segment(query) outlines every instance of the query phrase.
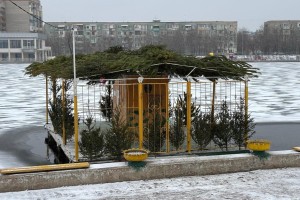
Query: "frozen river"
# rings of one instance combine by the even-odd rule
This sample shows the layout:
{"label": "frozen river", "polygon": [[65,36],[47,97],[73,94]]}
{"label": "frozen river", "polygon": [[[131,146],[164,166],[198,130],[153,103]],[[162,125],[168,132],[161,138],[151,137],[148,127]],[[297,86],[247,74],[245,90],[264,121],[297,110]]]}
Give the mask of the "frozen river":
{"label": "frozen river", "polygon": [[[30,165],[35,164],[50,163],[47,157],[47,150],[43,140],[46,136],[46,132],[43,127],[45,123],[45,79],[42,77],[37,77],[31,78],[24,75],[24,68],[29,64],[0,64],[0,164],[0,168],[4,167]],[[262,73],[259,78],[252,79],[249,84],[249,110],[256,123],[260,123],[255,127],[257,132],[256,137],[265,137],[271,140],[275,144],[271,146],[274,150],[289,149],[291,145],[300,144],[300,135],[299,131],[300,127],[300,63],[295,62],[289,63],[282,62],[278,63],[250,63],[255,67],[259,68]],[[30,138],[27,137],[29,132],[32,133]]]}

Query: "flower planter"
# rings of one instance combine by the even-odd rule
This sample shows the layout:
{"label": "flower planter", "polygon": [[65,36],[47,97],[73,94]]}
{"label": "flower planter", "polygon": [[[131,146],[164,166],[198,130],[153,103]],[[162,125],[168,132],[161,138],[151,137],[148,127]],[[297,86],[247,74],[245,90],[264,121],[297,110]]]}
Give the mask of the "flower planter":
{"label": "flower planter", "polygon": [[251,140],[247,141],[247,148],[253,151],[265,151],[270,149],[271,143],[270,141],[266,140],[259,139],[257,140]]}
{"label": "flower planter", "polygon": [[138,162],[143,161],[148,158],[148,153],[150,153],[146,150],[142,149],[128,149],[123,152],[124,154],[124,158],[128,161],[134,162]]}

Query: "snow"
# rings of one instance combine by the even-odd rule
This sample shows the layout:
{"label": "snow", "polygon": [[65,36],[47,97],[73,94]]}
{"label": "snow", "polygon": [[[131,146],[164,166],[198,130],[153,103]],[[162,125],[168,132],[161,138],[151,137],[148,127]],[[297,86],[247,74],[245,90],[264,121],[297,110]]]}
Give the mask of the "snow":
{"label": "snow", "polygon": [[0,200],[10,200],[20,199],[24,200],[39,199],[51,200],[62,199],[83,199],[87,200],[94,199],[157,199],[210,199],[214,200],[225,199],[262,199],[266,200],[273,199],[300,199],[300,168],[287,168],[285,169],[259,170],[248,172],[244,172],[227,174],[176,178],[126,182],[108,183],[104,184],[86,185],[49,189],[26,191],[18,192],[0,193]]}

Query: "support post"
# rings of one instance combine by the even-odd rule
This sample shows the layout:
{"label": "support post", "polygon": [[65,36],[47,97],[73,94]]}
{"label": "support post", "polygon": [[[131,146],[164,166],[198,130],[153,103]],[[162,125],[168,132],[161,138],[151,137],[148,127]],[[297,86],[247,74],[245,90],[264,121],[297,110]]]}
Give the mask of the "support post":
{"label": "support post", "polygon": [[66,100],[65,95],[65,81],[63,78],[62,83],[62,130],[63,140],[63,144],[66,145],[66,136],[65,121],[65,113],[66,109],[65,106],[66,106],[65,104]]}
{"label": "support post", "polygon": [[138,119],[139,119],[138,123],[139,129],[139,149],[143,149],[143,77],[139,77],[138,80],[138,111],[139,115]]}
{"label": "support post", "polygon": [[169,98],[168,87],[168,83],[166,83],[165,86],[166,86],[165,89],[166,93],[165,91],[166,99],[166,123],[165,127],[166,125],[166,150],[168,154],[170,151],[170,140],[169,125]]}
{"label": "support post", "polygon": [[190,153],[191,151],[191,84],[190,80],[188,80],[187,85],[187,103],[186,101],[187,105],[186,104],[187,108],[187,119],[186,123],[188,124],[186,124],[187,130],[187,152]]}
{"label": "support post", "polygon": [[211,105],[212,103],[211,110],[211,123],[215,122],[214,121],[214,115],[215,101],[216,86],[216,82],[217,81],[213,80],[213,89],[212,100]]}
{"label": "support post", "polygon": [[245,140],[247,140],[248,136],[247,128],[248,126],[248,77],[249,76],[245,75],[245,95],[244,93],[245,97],[244,95],[245,101]]}
{"label": "support post", "polygon": [[49,112],[48,114],[49,110],[49,107],[48,109],[49,104],[49,100],[48,97],[49,99],[48,94],[49,96],[48,91],[49,93],[48,88],[48,79],[47,75],[45,75],[46,79],[46,124],[50,123],[49,122]]}
{"label": "support post", "polygon": [[73,29],[73,35],[72,33],[73,39],[73,62],[74,80],[73,86],[74,92],[74,136],[75,142],[74,140],[75,146],[75,162],[78,162],[79,158],[78,140],[78,116],[77,99],[77,84],[76,71],[75,48],[75,31],[77,31],[74,27]]}

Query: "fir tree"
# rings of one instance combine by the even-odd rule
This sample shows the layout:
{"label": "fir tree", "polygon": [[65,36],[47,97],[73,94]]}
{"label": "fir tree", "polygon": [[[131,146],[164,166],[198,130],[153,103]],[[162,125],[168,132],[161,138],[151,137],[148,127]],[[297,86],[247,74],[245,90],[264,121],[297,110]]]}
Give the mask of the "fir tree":
{"label": "fir tree", "polygon": [[[178,97],[176,104],[176,108],[178,113],[177,114],[180,119],[182,119],[183,123],[183,125],[186,125],[187,123],[187,95],[184,91],[183,99],[181,95],[179,95],[179,99]],[[195,105],[192,101],[191,106],[191,119],[193,120],[196,114],[197,113],[198,113],[200,108],[195,106]]]}
{"label": "fir tree", "polygon": [[244,100],[243,98],[240,99],[240,103],[237,110],[233,112],[233,116],[231,122],[231,127],[233,135],[233,139],[235,143],[239,148],[240,151],[241,147],[246,146],[246,142],[249,138],[253,136],[255,127],[254,119],[252,118],[251,118],[250,114],[246,114],[245,111],[245,107]]}
{"label": "fir tree", "polygon": [[122,156],[122,152],[125,150],[130,149],[135,137],[134,133],[130,130],[130,128],[128,124],[125,120],[123,120],[121,113],[120,108],[116,108],[113,113],[111,123],[111,127],[106,131],[105,136],[105,142],[106,140],[105,147],[105,151],[115,157],[119,160],[121,160]]}
{"label": "fir tree", "polygon": [[221,105],[220,111],[216,116],[215,120],[216,120],[213,124],[212,131],[213,129],[214,136],[213,140],[215,144],[219,146],[222,150],[225,148],[227,152],[229,144],[232,138],[232,132],[230,124],[232,117],[230,114],[226,101],[223,101]]}
{"label": "fir tree", "polygon": [[85,124],[87,128],[81,131],[81,142],[79,142],[79,147],[81,152],[84,156],[88,157],[89,160],[91,160],[99,158],[103,155],[104,143],[104,136],[100,128],[95,128],[95,123],[92,117],[87,117],[84,123]]}
{"label": "fir tree", "polygon": [[[58,83],[54,79],[53,84],[53,85],[51,89],[54,94],[54,99],[50,99],[49,102],[50,107],[49,110],[49,115],[54,128],[55,132],[62,136],[62,122],[64,118],[64,121],[67,139],[70,139],[74,134],[74,123],[73,106],[72,108],[73,101],[71,97],[67,93],[67,92],[71,87],[70,81],[67,81],[65,85],[64,86],[56,84]],[[61,101],[62,97],[60,93],[63,86],[64,87],[66,95],[67,94],[64,102]],[[64,104],[64,110],[63,107],[63,102]]]}
{"label": "fir tree", "polygon": [[185,139],[185,134],[183,129],[185,124],[184,123],[182,119],[184,114],[183,115],[182,101],[181,103],[178,99],[177,101],[173,111],[172,109],[172,113],[174,116],[174,123],[171,124],[170,129],[170,141],[173,146],[178,150],[183,143]]}
{"label": "fir tree", "polygon": [[113,100],[112,95],[112,85],[109,83],[106,87],[106,91],[104,96],[101,97],[100,104],[100,109],[104,117],[110,122],[112,117]]}
{"label": "fir tree", "polygon": [[149,123],[144,126],[146,126],[144,134],[144,147],[148,149],[149,151],[154,152],[159,152],[164,144],[164,143],[166,136],[165,126],[166,120],[164,116],[160,114],[159,107],[156,106],[152,106],[148,111],[149,114],[149,118],[145,120]]}
{"label": "fir tree", "polygon": [[192,130],[191,134],[193,139],[198,145],[200,149],[200,150],[204,150],[206,146],[210,143],[213,137],[213,133],[211,121],[211,116],[208,112],[207,114],[205,113],[200,112],[200,113],[196,115],[192,123]]}

